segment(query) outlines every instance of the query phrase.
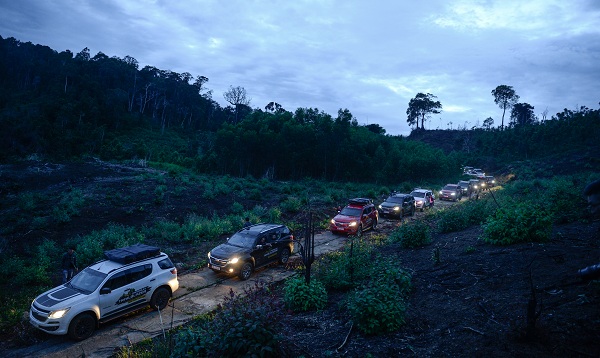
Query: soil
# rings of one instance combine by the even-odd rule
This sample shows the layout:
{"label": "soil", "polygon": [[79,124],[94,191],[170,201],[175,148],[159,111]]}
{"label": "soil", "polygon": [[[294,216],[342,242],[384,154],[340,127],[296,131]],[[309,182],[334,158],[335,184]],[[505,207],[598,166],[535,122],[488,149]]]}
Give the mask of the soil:
{"label": "soil", "polygon": [[[394,256],[400,266],[412,274],[412,290],[408,302],[405,325],[397,332],[379,336],[365,336],[354,327],[344,310],[344,292],[330,292],[328,307],[322,311],[291,315],[284,323],[286,337],[283,355],[291,357],[369,357],[411,356],[424,357],[456,356],[484,357],[600,357],[600,281],[586,282],[577,277],[577,270],[600,261],[600,223],[588,217],[579,222],[555,226],[550,242],[542,244],[531,243],[506,246],[494,246],[481,241],[482,227],[475,226],[460,232],[434,235],[431,245],[416,249],[405,249],[395,246],[386,246],[382,254]],[[69,239],[105,228],[109,222],[132,226],[151,225],[155,220],[165,219],[181,222],[190,214],[204,215],[225,214],[237,198],[230,196],[207,200],[202,197],[203,188],[182,183],[181,179],[140,165],[121,166],[95,161],[74,164],[57,164],[34,162],[0,166],[0,209],[2,224],[10,223],[18,229],[3,234],[0,240],[0,251],[19,253],[27,247],[48,238],[63,244]],[[26,223],[12,222],[18,215],[20,193],[36,190],[49,195],[80,189],[90,199],[82,210],[67,223],[32,230]],[[193,267],[207,248],[181,245],[174,248],[174,260]],[[35,341],[22,335],[37,334],[31,330],[22,329],[3,333],[1,349]],[[267,203],[248,200],[240,202],[246,207],[275,203],[279,199],[270,193],[263,193]],[[402,222],[397,220],[385,220],[376,233],[386,233]],[[166,185],[169,193],[160,204],[155,203],[157,185]],[[185,186],[183,195],[174,195],[178,186]],[[330,214],[331,208],[321,208],[321,213]]]}

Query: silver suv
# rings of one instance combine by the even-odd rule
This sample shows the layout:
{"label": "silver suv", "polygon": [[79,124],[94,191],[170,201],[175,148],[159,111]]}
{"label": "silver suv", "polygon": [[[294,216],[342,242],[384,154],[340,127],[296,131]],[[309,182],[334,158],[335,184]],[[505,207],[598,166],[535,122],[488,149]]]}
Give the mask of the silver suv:
{"label": "silver suv", "polygon": [[165,308],[173,294],[179,287],[176,268],[167,255],[161,252],[159,248],[142,244],[106,251],[104,260],[96,262],[82,270],[70,281],[41,294],[32,303],[29,315],[31,324],[42,331],[55,335],[67,335],[72,339],[79,341],[91,336],[99,324],[122,316],[135,310],[148,306],[161,310]]}

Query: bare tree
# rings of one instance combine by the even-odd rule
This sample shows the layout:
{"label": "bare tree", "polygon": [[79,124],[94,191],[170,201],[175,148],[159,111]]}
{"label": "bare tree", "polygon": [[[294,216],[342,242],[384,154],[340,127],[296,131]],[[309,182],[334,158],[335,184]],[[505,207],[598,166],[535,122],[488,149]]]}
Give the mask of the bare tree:
{"label": "bare tree", "polygon": [[230,86],[228,91],[224,92],[224,96],[225,100],[235,107],[236,119],[236,124],[239,120],[238,115],[240,106],[249,106],[251,99],[247,98],[247,94],[245,89],[243,87],[239,86],[236,87]]}

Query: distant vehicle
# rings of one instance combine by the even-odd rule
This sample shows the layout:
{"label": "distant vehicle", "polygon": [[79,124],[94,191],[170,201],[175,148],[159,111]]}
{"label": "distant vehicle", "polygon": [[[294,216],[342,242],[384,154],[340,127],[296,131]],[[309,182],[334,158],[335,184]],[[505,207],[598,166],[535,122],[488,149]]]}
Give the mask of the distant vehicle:
{"label": "distant vehicle", "polygon": [[335,217],[331,219],[329,228],[332,233],[355,235],[361,236],[364,231],[370,229],[376,229],[378,223],[379,215],[371,199],[365,198],[354,198],[349,201],[348,205],[341,210]]}
{"label": "distant vehicle", "polygon": [[459,185],[461,188],[462,192],[462,196],[469,197],[473,191],[473,184],[469,181],[468,181],[462,180],[464,181],[460,181],[456,184]]}
{"label": "distant vehicle", "polygon": [[430,208],[434,206],[435,198],[434,194],[431,190],[425,189],[416,188],[409,194],[414,197],[415,201],[415,207],[421,211],[424,211],[425,208]]}
{"label": "distant vehicle", "polygon": [[468,180],[472,183],[472,186],[473,190],[471,194],[470,198],[473,198],[478,199],[479,195],[479,194],[483,188],[481,184],[481,181],[477,179],[472,179]]}
{"label": "distant vehicle", "polygon": [[442,200],[446,200],[457,201],[461,200],[462,196],[462,191],[461,187],[456,184],[448,184],[443,187],[439,194],[439,199]]}
{"label": "distant vehicle", "polygon": [[158,247],[139,244],[118,249],[105,251],[105,260],[98,261],[82,270],[68,282],[43,293],[32,302],[29,316],[31,324],[42,331],[55,335],[67,335],[74,340],[81,341],[91,336],[99,324],[122,316],[147,306],[161,310],[165,308],[173,294],[179,287],[176,267],[165,253],[160,252]]}
{"label": "distant vehicle", "polygon": [[387,198],[378,206],[379,210],[379,214],[383,217],[388,216],[401,218],[406,215],[414,215],[416,208],[415,198],[411,194],[394,193]]}
{"label": "distant vehicle", "polygon": [[496,181],[494,177],[492,176],[485,176],[485,178],[487,185],[488,188],[494,187],[496,185]]}
{"label": "distant vehicle", "polygon": [[466,174],[472,171],[473,169],[473,167],[469,166],[463,166],[463,174]]}
{"label": "distant vehicle", "polygon": [[292,232],[287,226],[278,224],[266,224],[262,223],[249,226],[240,230],[234,234],[224,243],[212,249],[208,254],[208,267],[216,272],[221,272],[230,275],[236,275],[242,280],[247,280],[255,269],[277,262],[285,264],[293,251],[294,245]]}

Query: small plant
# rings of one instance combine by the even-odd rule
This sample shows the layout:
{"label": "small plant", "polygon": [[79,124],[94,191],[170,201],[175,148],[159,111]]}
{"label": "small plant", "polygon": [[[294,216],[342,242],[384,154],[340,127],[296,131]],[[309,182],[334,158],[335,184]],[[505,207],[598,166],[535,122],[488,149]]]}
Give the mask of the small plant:
{"label": "small plant", "polygon": [[429,244],[431,241],[431,234],[428,226],[424,222],[418,221],[412,221],[414,222],[407,223],[394,230],[388,237],[389,242],[394,243],[400,243],[401,246],[405,248],[414,248],[423,246]]}
{"label": "small plant", "polygon": [[434,263],[436,265],[441,263],[441,259],[440,248],[436,246],[432,251],[432,256],[431,258]]}
{"label": "small plant", "polygon": [[287,307],[294,311],[307,311],[323,309],[327,303],[327,292],[324,285],[316,279],[311,279],[309,284],[307,284],[304,275],[299,275],[286,280],[284,288],[284,299]]}
{"label": "small plant", "polygon": [[465,248],[465,253],[470,254],[475,252],[476,250],[476,248],[472,246],[467,246],[469,247]]}
{"label": "small plant", "polygon": [[553,219],[551,214],[541,206],[529,202],[525,202],[515,206],[512,210],[500,210],[494,215],[488,218],[484,228],[483,239],[489,243],[501,245],[508,245],[523,242],[545,242],[549,240],[552,230]]}
{"label": "small plant", "polygon": [[355,290],[348,299],[348,307],[353,320],[359,330],[363,333],[369,335],[376,335],[395,331],[401,327],[405,322],[406,303],[405,302],[406,296],[410,289],[410,276],[402,270],[388,266],[389,268],[378,274],[369,284]]}

